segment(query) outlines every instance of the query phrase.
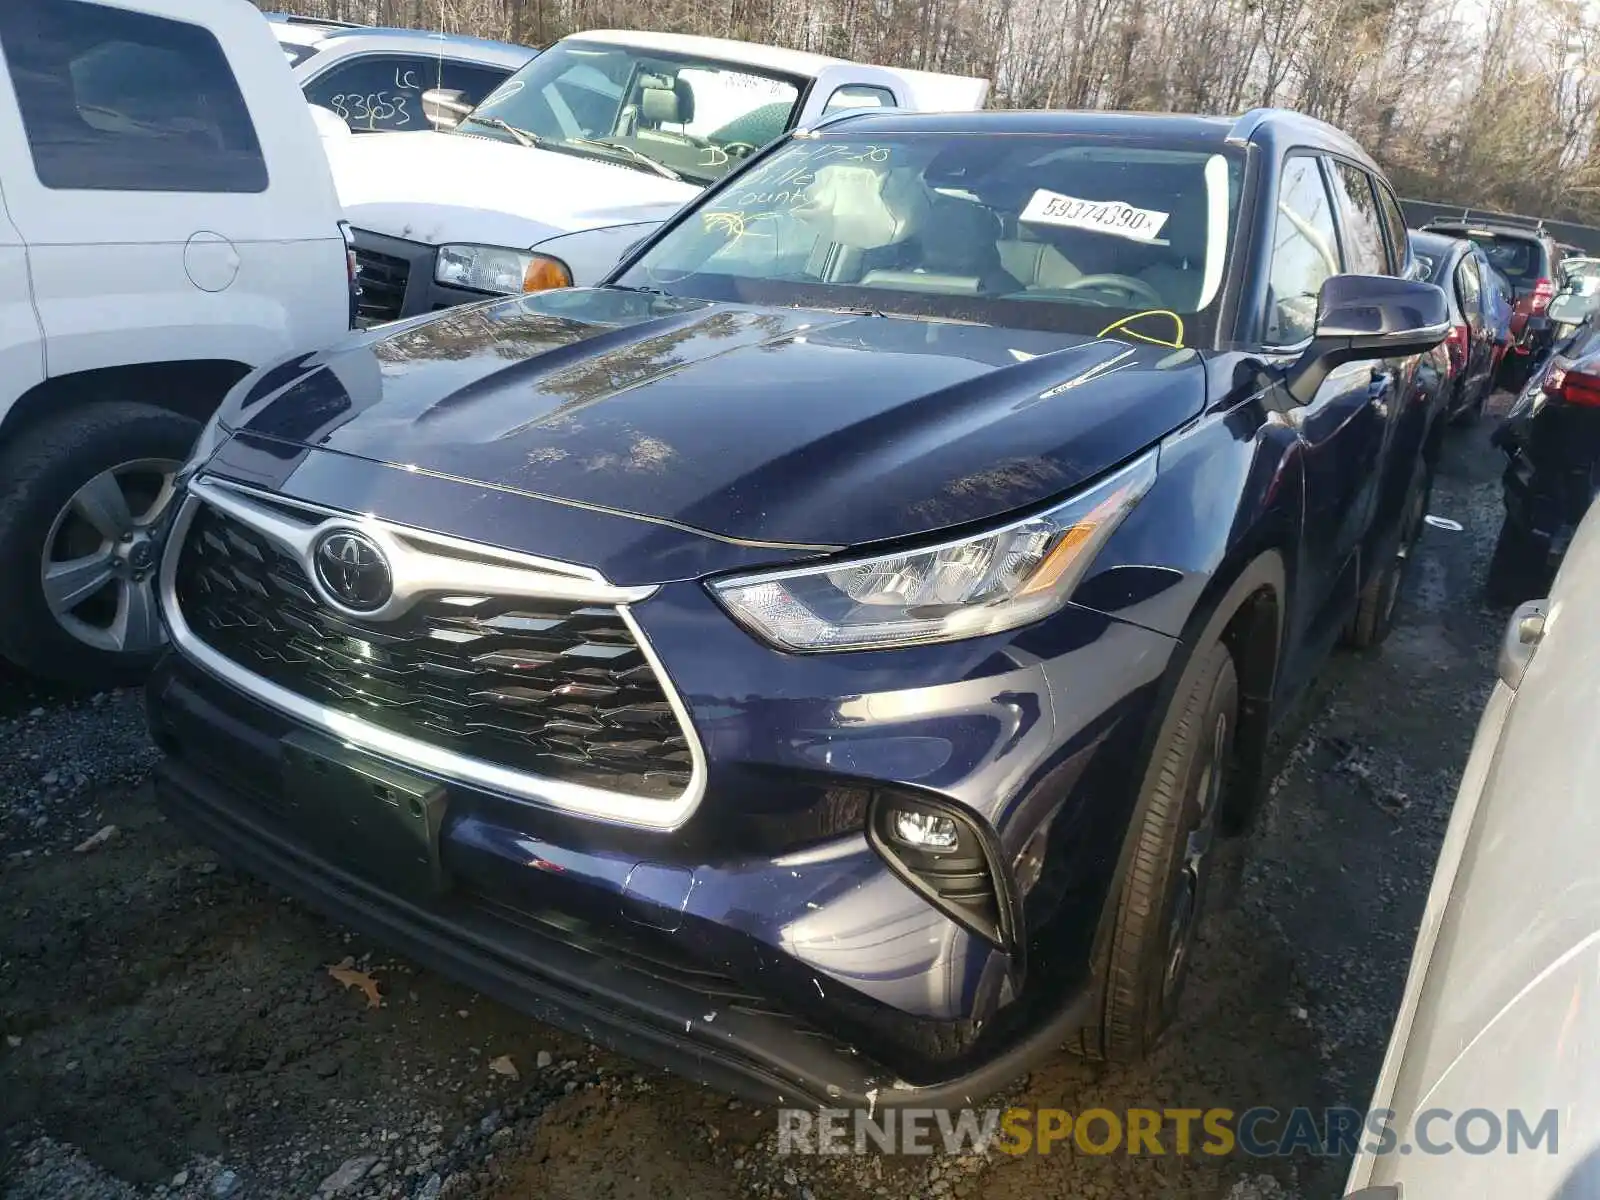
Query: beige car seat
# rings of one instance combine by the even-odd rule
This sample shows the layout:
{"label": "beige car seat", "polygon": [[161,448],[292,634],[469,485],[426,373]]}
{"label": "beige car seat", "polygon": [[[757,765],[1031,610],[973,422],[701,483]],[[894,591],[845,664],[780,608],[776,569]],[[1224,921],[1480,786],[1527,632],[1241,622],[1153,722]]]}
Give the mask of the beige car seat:
{"label": "beige car seat", "polygon": [[1004,268],[1022,284],[1024,290],[1056,289],[1066,286],[1085,274],[1052,244],[1033,235],[1026,226],[1020,226],[1017,237],[1000,239],[996,244]]}

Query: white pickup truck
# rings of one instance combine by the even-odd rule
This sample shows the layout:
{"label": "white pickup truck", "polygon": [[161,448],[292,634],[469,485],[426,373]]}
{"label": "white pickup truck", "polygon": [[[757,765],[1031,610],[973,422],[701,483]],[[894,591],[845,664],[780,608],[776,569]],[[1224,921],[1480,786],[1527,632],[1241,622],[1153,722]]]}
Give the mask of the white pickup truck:
{"label": "white pickup truck", "polygon": [[951,111],[981,109],[988,95],[988,80],[866,65],[809,53],[722,39],[631,31],[591,31],[566,37],[519,70],[449,132],[402,133],[380,138],[325,136],[324,142],[361,265],[361,314],[369,322],[400,318],[494,295],[595,283],[644,235],[739,162],[786,131],[843,108],[872,107]]}

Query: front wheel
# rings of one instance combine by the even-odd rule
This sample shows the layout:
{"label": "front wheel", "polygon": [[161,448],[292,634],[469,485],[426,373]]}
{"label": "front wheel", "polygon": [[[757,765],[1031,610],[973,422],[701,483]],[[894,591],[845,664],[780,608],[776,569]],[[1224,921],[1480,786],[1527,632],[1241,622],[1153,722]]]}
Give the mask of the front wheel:
{"label": "front wheel", "polygon": [[88,686],[113,686],[137,681],[154,661],[165,641],[156,601],[160,525],[174,490],[174,478],[199,432],[195,422],[165,410],[136,403],[111,402],[73,407],[24,431],[0,456],[0,654],[41,677]]}
{"label": "front wheel", "polygon": [[1135,810],[1139,824],[1128,870],[1118,897],[1104,973],[1100,1022],[1082,1032],[1079,1050],[1088,1057],[1130,1062],[1147,1054],[1174,1018],[1193,954],[1220,813],[1224,806],[1239,706],[1238,678],[1230,651],[1221,643],[1199,650],[1172,704]]}

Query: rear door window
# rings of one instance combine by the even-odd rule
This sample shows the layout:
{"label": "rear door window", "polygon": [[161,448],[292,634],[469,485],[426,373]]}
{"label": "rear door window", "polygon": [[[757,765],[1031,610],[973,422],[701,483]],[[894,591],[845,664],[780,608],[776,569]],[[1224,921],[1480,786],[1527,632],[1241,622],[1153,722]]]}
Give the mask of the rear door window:
{"label": "rear door window", "polygon": [[1335,161],[1332,175],[1341,208],[1345,270],[1360,274],[1387,274],[1391,269],[1372,179],[1365,170],[1343,161]]}
{"label": "rear door window", "polygon": [[1543,273],[1543,255],[1536,239],[1511,236],[1473,234],[1473,239],[1480,247],[1491,264],[1509,280],[1513,287],[1519,290],[1531,289]]}
{"label": "rear door window", "polygon": [[1392,191],[1381,180],[1377,180],[1377,190],[1382,218],[1388,238],[1394,273],[1399,274],[1403,270],[1409,241],[1406,222],[1403,212]]}
{"label": "rear door window", "polygon": [[268,181],[266,165],[249,113],[226,57],[214,36],[201,26],[79,0],[0,0],[0,43],[11,78],[36,175],[47,189],[77,190],[249,193],[265,191]]}
{"label": "rear door window", "polygon": [[1469,320],[1479,317],[1482,311],[1481,285],[1476,261],[1472,255],[1466,255],[1457,268],[1456,277],[1456,287],[1457,297],[1463,313]]}

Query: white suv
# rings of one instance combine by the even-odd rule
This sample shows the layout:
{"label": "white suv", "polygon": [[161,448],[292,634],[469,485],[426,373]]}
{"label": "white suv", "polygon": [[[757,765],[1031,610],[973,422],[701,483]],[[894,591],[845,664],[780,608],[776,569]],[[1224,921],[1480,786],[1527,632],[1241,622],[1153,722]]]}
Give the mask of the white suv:
{"label": "white suv", "polygon": [[230,387],[256,366],[335,341],[348,330],[351,312],[350,265],[335,192],[315,126],[264,18],[244,0],[0,0],[0,338],[0,654],[44,676],[97,684],[134,677],[149,665],[163,643],[152,581],[163,512],[197,431]]}

